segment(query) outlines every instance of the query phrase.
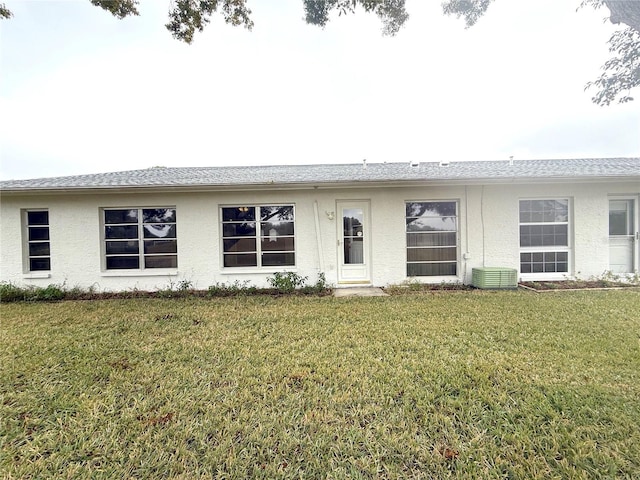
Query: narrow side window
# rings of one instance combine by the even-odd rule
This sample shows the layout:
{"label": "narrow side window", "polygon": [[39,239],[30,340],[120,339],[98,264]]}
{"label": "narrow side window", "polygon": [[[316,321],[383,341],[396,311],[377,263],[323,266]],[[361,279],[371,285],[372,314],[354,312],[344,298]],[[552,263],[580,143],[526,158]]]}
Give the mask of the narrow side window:
{"label": "narrow side window", "polygon": [[51,253],[49,223],[49,214],[47,210],[29,210],[25,212],[26,233],[27,237],[25,242],[28,271],[51,271]]}

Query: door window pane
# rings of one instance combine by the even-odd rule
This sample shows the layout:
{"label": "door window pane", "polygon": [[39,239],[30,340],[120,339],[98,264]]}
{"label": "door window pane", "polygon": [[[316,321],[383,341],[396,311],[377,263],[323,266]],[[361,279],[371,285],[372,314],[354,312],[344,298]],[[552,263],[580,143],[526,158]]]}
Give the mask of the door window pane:
{"label": "door window pane", "polygon": [[364,245],[363,238],[344,238],[344,260],[345,264],[364,264]]}
{"label": "door window pane", "polygon": [[633,201],[629,200],[611,200],[609,203],[609,235],[633,235]]}
{"label": "door window pane", "polygon": [[361,236],[363,235],[363,220],[364,214],[362,209],[358,208],[344,208],[343,211],[343,219],[344,237]]}

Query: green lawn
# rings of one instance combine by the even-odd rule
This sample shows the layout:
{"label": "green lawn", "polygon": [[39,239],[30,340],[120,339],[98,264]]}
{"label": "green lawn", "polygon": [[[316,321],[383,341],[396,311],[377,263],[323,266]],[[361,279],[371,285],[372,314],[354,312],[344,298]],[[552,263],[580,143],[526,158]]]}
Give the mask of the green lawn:
{"label": "green lawn", "polygon": [[416,478],[640,478],[640,290],[621,291],[568,292],[540,295],[527,292],[447,292],[372,298],[244,297],[214,299],[137,299],[0,305],[0,478]]}

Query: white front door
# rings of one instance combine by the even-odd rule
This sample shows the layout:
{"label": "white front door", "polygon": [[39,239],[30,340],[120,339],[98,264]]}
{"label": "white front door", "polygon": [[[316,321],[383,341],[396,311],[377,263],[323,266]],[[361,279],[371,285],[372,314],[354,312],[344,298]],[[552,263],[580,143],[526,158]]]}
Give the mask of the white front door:
{"label": "white front door", "polygon": [[632,273],[638,269],[638,234],[637,203],[635,198],[618,198],[609,200],[609,268],[612,273]]}
{"label": "white front door", "polygon": [[338,256],[339,260],[338,277],[339,284],[366,284],[371,282],[370,254],[369,203],[364,201],[356,202],[338,202],[337,206],[338,234]]}

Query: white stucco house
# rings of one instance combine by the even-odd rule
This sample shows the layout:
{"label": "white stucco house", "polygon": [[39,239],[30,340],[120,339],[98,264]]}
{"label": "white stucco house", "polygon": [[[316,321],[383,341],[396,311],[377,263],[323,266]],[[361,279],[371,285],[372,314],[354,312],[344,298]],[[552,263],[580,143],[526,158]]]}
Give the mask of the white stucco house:
{"label": "white stucco house", "polygon": [[473,267],[504,267],[516,269],[522,280],[599,276],[608,271],[624,275],[638,271],[639,245],[640,158],[562,160],[405,163],[193,168],[156,168],[122,172],[1,182],[0,281],[43,286],[53,283],[103,290],[156,289],[184,279],[201,289],[218,282],[248,281],[265,287],[269,276],[278,271],[293,271],[314,281],[320,271],[336,288],[357,285],[382,286],[412,280],[428,282],[470,282]]}

